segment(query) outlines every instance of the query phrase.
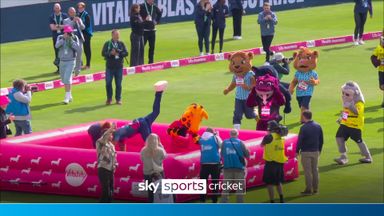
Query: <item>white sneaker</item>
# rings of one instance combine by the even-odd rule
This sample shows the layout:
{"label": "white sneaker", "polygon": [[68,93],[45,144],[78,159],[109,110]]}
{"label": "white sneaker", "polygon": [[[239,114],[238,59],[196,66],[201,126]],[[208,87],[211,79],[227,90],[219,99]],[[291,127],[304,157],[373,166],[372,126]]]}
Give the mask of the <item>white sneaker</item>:
{"label": "white sneaker", "polygon": [[363,45],[366,43],[361,39],[358,41],[358,44]]}
{"label": "white sneaker", "polygon": [[162,92],[166,90],[168,83],[167,81],[159,81],[155,83],[154,86],[156,92]]}
{"label": "white sneaker", "polygon": [[238,36],[238,38],[236,39],[241,40],[242,38],[242,36]]}
{"label": "white sneaker", "polygon": [[354,41],[353,44],[353,45],[358,46],[359,44],[359,42],[358,41]]}
{"label": "white sneaker", "polygon": [[202,51],[199,56],[204,56],[204,53]]}
{"label": "white sneaker", "polygon": [[72,95],[69,99],[69,102],[73,102],[73,98]]}
{"label": "white sneaker", "polygon": [[235,40],[238,40],[238,36],[233,36],[234,41]]}
{"label": "white sneaker", "polygon": [[65,105],[69,104],[70,100],[69,98],[65,98],[63,101],[63,102]]}
{"label": "white sneaker", "polygon": [[208,53],[204,54],[206,55],[210,55],[209,51]]}

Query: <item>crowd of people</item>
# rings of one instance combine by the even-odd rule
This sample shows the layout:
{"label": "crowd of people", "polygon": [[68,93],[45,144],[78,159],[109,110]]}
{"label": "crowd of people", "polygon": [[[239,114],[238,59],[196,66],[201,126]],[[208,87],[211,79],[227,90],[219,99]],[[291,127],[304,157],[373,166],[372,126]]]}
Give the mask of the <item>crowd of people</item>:
{"label": "crowd of people", "polygon": [[[147,116],[141,117],[120,128],[110,122],[92,125],[88,131],[97,153],[99,179],[102,189],[101,202],[112,202],[114,173],[118,164],[116,146],[122,151],[126,150],[124,140],[139,133],[146,144],[140,152],[143,165],[144,179],[150,182],[159,180],[166,177],[163,162],[167,155],[158,135],[152,133],[151,126],[159,114],[162,95],[167,86],[166,80],[155,84],[155,98],[152,110]],[[249,70],[241,80],[233,79],[230,85],[223,91],[225,95],[236,88],[234,117],[233,118],[234,128],[230,133],[230,138],[223,141],[214,129],[208,127],[198,141],[201,150],[200,169],[200,179],[208,179],[210,175],[214,184],[220,177],[221,168],[225,179],[246,179],[246,160],[249,156],[249,151],[243,141],[238,138],[242,116],[252,119],[258,118],[253,108],[246,105],[246,100],[255,84],[255,73]],[[73,99],[71,88],[73,75],[77,76],[82,69],[89,69],[91,65],[91,40],[93,33],[91,19],[83,2],[78,2],[77,9],[70,7],[67,14],[62,12],[60,4],[56,3],[53,8],[54,12],[49,19],[55,54],[54,62],[65,86],[64,104],[69,104]],[[302,195],[311,195],[319,193],[319,182],[318,163],[323,144],[323,132],[321,126],[312,119],[312,113],[309,109],[310,100],[313,93],[313,87],[319,83],[316,72],[311,71],[304,74],[296,72],[293,86],[288,83],[281,84],[293,94],[293,89],[297,89],[297,98],[301,112],[300,116],[302,125],[298,137],[296,156],[300,155],[305,177],[305,188]],[[200,0],[196,6],[195,15],[195,23],[200,54],[204,56],[203,45],[206,53],[214,53],[216,37],[219,31],[219,52],[223,52],[224,34],[226,26],[226,19],[231,11],[233,18],[233,39],[241,39],[241,18],[244,13],[241,0],[229,0],[230,7],[226,6],[226,0],[219,0],[212,6],[209,0]],[[341,156],[335,160],[339,165],[348,163],[346,142],[350,137],[357,143],[364,157],[359,161],[363,163],[372,163],[372,158],[368,148],[362,138],[362,129],[364,122],[364,98],[357,84],[350,81],[342,87],[344,107],[343,116],[337,121],[341,124],[336,135],[336,140]],[[149,44],[148,63],[153,63],[156,37],[156,26],[161,22],[162,10],[155,5],[153,0],[147,0],[142,4],[133,4],[130,11],[131,35],[130,66],[144,65],[144,47]],[[12,133],[8,125],[13,121],[16,129],[15,136],[32,133],[30,105],[33,89],[23,80],[15,80],[8,97],[0,96],[0,138],[5,138]],[[270,202],[274,202],[274,186],[276,186],[280,202],[284,202],[282,184],[284,180],[284,164],[287,160],[284,151],[284,137],[288,132],[277,121],[269,121],[266,135],[260,144],[264,147],[265,168],[262,181],[267,185]],[[105,42],[101,53],[106,61],[106,90],[107,94],[106,105],[112,104],[113,92],[112,83],[115,79],[115,104],[122,104],[122,85],[124,60],[129,55],[126,46],[120,39],[119,29],[112,29],[111,38]],[[263,5],[263,11],[259,13],[257,22],[260,26],[262,45],[266,54],[265,61],[277,71],[279,80],[290,72],[289,64],[293,59],[285,58],[282,53],[273,53],[270,48],[275,32],[277,21],[277,15],[271,11],[271,4],[267,1]],[[370,0],[355,1],[354,9],[356,26],[354,36],[354,45],[364,45],[362,37],[368,10],[372,18],[372,5]],[[372,62],[378,68],[380,90],[384,90],[384,38],[382,37],[371,58]],[[221,202],[228,202],[229,191],[223,191]],[[155,195],[149,189],[148,202],[155,202]],[[237,202],[244,202],[244,195],[238,190]],[[213,191],[212,202],[218,202],[218,191]],[[305,89],[295,85],[303,82],[308,84]],[[83,50],[86,57],[86,63],[83,65],[82,56]],[[200,195],[201,202],[206,202],[206,195]],[[212,41],[208,41],[212,25]]]}

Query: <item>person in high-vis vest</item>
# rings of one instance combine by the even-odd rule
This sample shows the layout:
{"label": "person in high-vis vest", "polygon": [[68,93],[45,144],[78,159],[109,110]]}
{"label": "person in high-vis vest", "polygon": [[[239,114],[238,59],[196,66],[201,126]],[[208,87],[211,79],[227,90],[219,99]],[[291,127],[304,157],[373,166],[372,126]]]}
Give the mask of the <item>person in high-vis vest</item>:
{"label": "person in high-vis vest", "polygon": [[263,176],[263,182],[267,184],[268,192],[271,203],[274,203],[274,191],[273,186],[275,185],[279,194],[280,203],[284,203],[284,200],[282,186],[282,182],[284,182],[284,164],[287,160],[284,149],[284,140],[283,136],[287,135],[287,131],[283,132],[285,127],[279,124],[273,120],[268,123],[268,129],[269,133],[263,138],[261,145],[264,146],[264,152],[263,159],[265,160],[265,164]]}
{"label": "person in high-vis vest", "polygon": [[372,158],[369,150],[362,138],[362,132],[364,125],[364,105],[365,101],[362,93],[359,86],[356,82],[350,81],[342,86],[341,91],[342,89],[343,110],[340,117],[337,121],[340,125],[336,134],[336,142],[337,142],[340,154],[341,154],[339,158],[334,159],[339,165],[343,165],[348,163],[346,141],[350,138],[358,144],[360,151],[361,155],[365,157],[358,160],[362,163],[372,163]]}

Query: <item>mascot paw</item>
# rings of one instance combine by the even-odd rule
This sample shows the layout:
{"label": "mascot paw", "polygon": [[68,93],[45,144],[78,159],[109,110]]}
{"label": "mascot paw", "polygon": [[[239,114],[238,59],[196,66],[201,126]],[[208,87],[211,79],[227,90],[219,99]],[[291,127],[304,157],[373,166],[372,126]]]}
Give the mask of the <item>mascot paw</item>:
{"label": "mascot paw", "polygon": [[285,106],[284,110],[284,114],[285,113],[287,114],[291,112],[291,106]]}

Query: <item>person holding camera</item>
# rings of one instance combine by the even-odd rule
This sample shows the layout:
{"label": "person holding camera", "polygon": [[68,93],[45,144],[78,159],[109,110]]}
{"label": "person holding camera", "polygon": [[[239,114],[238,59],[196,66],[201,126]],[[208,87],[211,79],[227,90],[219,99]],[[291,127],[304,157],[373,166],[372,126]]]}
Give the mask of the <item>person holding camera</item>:
{"label": "person holding camera", "polygon": [[49,20],[49,24],[52,34],[53,46],[55,54],[55,59],[53,63],[57,68],[56,74],[57,73],[59,73],[59,65],[58,50],[55,46],[57,39],[58,36],[63,34],[63,29],[64,25],[63,23],[64,19],[68,18],[68,16],[66,13],[62,13],[61,10],[61,6],[59,3],[55,3],[53,9],[54,12],[50,15]]}
{"label": "person holding camera", "polygon": [[72,74],[74,70],[76,61],[76,57],[81,53],[81,49],[78,37],[75,34],[74,36],[72,27],[67,25],[68,26],[64,26],[64,34],[59,36],[56,43],[55,47],[60,50],[59,51],[60,65],[59,65],[61,80],[65,87],[65,95],[63,103],[67,104],[73,100],[71,92],[72,78]]}
{"label": "person holding camera", "polygon": [[130,67],[133,67],[139,65],[143,65],[144,63],[144,40],[143,36],[144,32],[143,20],[141,16],[140,15],[140,5],[138,4],[134,4],[131,6],[130,13],[130,19],[131,27],[132,31],[130,37],[131,46]]}
{"label": "person holding camera", "polygon": [[5,111],[10,101],[8,97],[4,95],[2,96],[0,96],[0,139],[3,139],[7,137],[7,135],[13,134],[9,128],[8,124],[15,120],[15,116],[12,114],[11,113],[8,117]]}
{"label": "person holding camera", "polygon": [[244,0],[229,0],[231,11],[233,19],[233,38],[234,40],[238,40],[242,39],[242,17],[245,13],[243,8],[243,4]]}
{"label": "person holding camera", "polygon": [[[280,82],[284,74],[285,75],[289,75],[290,71],[290,69],[289,65],[293,60],[293,58],[285,58],[283,54],[284,53],[279,52],[278,53],[274,53],[271,60],[270,60],[269,64],[277,71]],[[279,82],[287,89],[288,89],[290,84],[289,83]]]}
{"label": "person holding camera", "polygon": [[304,172],[306,188],[302,193],[304,195],[318,194],[319,177],[318,166],[319,157],[322,150],[323,142],[323,132],[321,127],[319,124],[312,120],[312,111],[307,110],[302,113],[303,119],[303,125],[300,129],[298,137],[296,152],[296,158],[300,153],[301,157],[301,161]]}
{"label": "person holding camera", "polygon": [[23,134],[28,134],[32,133],[31,122],[30,106],[29,105],[32,99],[32,95],[31,88],[24,80],[13,80],[13,88],[10,92],[8,96],[10,101],[6,109],[6,114],[10,115],[10,116],[14,115],[14,121],[16,131],[15,136],[19,136]]}
{"label": "person holding camera", "polygon": [[113,134],[116,129],[115,123],[112,123],[110,128],[104,130],[102,137],[97,140],[96,145],[97,159],[97,163],[98,175],[102,191],[100,202],[103,203],[111,203],[114,189],[114,173],[118,165],[117,160],[117,153],[114,146],[112,142],[113,138]]}
{"label": "person holding camera", "polygon": [[[201,148],[200,149],[201,154],[200,161],[200,179],[205,179],[208,181],[209,176],[211,176],[212,182],[213,184],[217,184],[220,177],[220,167],[221,169],[220,161],[220,157],[219,150],[222,144],[222,141],[219,135],[211,128],[206,128],[205,132],[203,133],[198,142]],[[212,202],[217,203],[218,198],[217,194],[219,193],[218,189],[211,191],[215,194],[212,197]],[[206,199],[206,194],[200,194],[200,201],[205,203]]]}
{"label": "person holding camera", "polygon": [[84,51],[86,58],[86,65],[83,66],[82,69],[90,69],[91,55],[91,39],[93,35],[93,30],[90,16],[88,12],[85,9],[86,6],[84,2],[79,2],[77,5],[78,11],[77,15],[81,20],[85,27],[82,31],[83,37],[84,37],[84,41],[83,45]]}
{"label": "person holding camera", "polygon": [[209,0],[200,0],[198,4],[196,5],[194,21],[198,37],[198,45],[200,53],[200,57],[204,55],[203,50],[203,41],[204,39],[205,51],[206,55],[210,54],[209,53],[209,41],[211,22],[211,14],[212,6]]}
{"label": "person holding camera", "polygon": [[288,134],[288,129],[284,126],[278,123],[274,120],[268,122],[268,133],[262,140],[261,144],[264,148],[264,152],[263,159],[265,160],[265,164],[263,176],[263,181],[267,186],[270,202],[274,204],[274,190],[273,186],[275,185],[278,192],[279,193],[280,203],[284,203],[284,199],[283,195],[282,184],[284,181],[284,164],[287,160],[286,155],[285,157],[284,138],[282,138]]}
{"label": "person holding camera", "polygon": [[84,40],[84,36],[82,32],[85,28],[85,26],[81,18],[76,16],[76,11],[74,7],[69,7],[68,12],[69,17],[63,21],[64,25],[66,25],[71,26],[73,30],[73,34],[77,36],[80,48],[77,53],[76,60],[76,62],[74,70],[75,76],[79,75],[82,67],[82,52]]}
{"label": "person holding camera", "polygon": [[120,36],[119,30],[115,29],[112,32],[112,39],[106,42],[103,47],[102,54],[106,61],[106,90],[107,96],[106,105],[110,105],[112,101],[113,92],[112,83],[113,79],[115,79],[116,90],[115,91],[115,96],[116,104],[121,105],[122,103],[121,99],[122,85],[121,85],[123,77],[123,68],[124,58],[129,55],[123,42],[119,40]]}
{"label": "person holding camera", "polygon": [[258,24],[260,25],[261,37],[263,48],[266,54],[266,62],[269,62],[272,52],[270,51],[270,47],[274,36],[275,30],[275,26],[277,23],[277,17],[275,13],[271,11],[271,4],[268,2],[264,2],[263,7],[263,11],[259,13],[258,18]]}
{"label": "person holding camera", "polygon": [[[243,141],[238,138],[239,133],[237,129],[232,129],[230,132],[230,138],[223,141],[221,149],[221,154],[223,161],[223,166],[224,164],[223,171],[224,177],[223,182],[228,185],[234,183],[234,180],[244,180],[242,181],[236,181],[235,183],[245,182],[246,168],[246,158],[249,158],[249,151],[243,142]],[[237,203],[243,203],[244,201],[245,184],[243,190],[236,190],[237,198]],[[222,196],[221,203],[227,203],[230,190],[222,190]]]}
{"label": "person holding camera", "polygon": [[140,5],[140,15],[143,20],[144,20],[143,24],[144,30],[143,37],[144,35],[144,47],[147,43],[149,44],[148,55],[148,64],[152,64],[154,61],[154,55],[156,36],[156,25],[158,25],[162,16],[162,11],[154,4],[154,0],[145,0],[143,4]]}

